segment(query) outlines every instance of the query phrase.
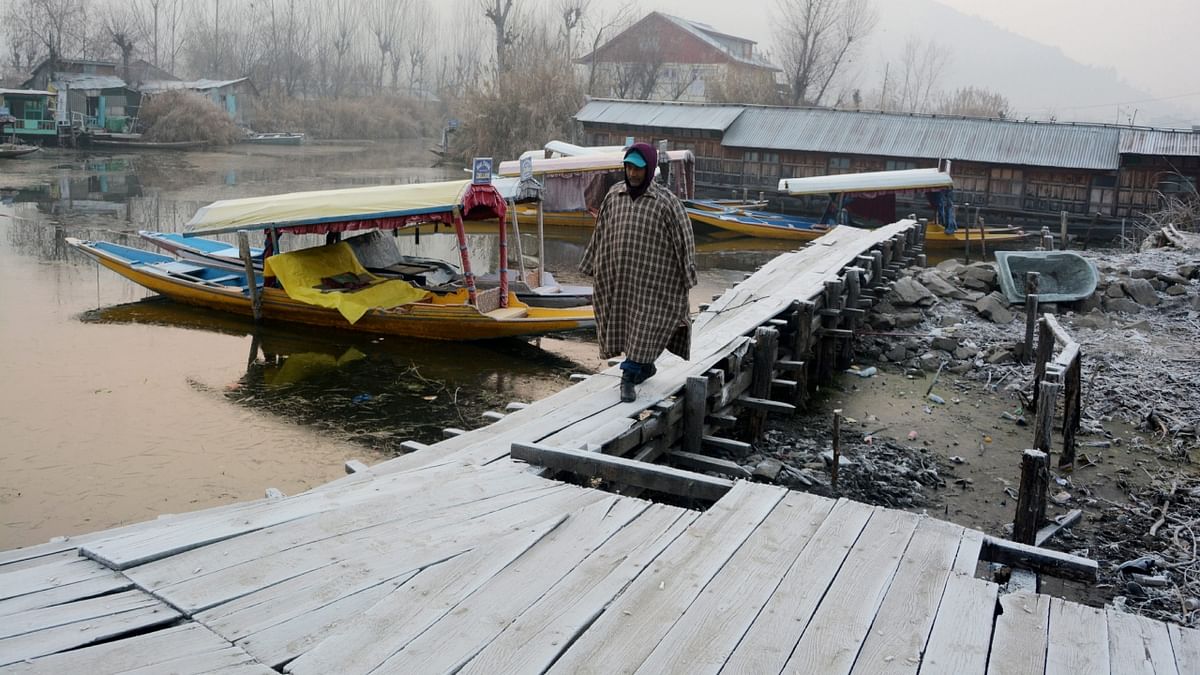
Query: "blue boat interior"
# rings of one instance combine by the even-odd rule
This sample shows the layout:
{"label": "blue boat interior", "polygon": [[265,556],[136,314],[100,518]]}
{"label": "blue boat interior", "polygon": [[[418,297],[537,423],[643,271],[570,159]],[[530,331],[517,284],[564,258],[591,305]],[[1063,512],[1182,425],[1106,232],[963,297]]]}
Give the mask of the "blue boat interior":
{"label": "blue boat interior", "polygon": [[[172,242],[180,246],[209,254],[220,253],[237,255],[237,246],[217,240],[198,237],[187,237],[179,233],[160,233],[154,233],[155,237]],[[261,259],[264,249],[251,247],[250,252],[252,257]]]}
{"label": "blue boat interior", "polygon": [[[236,287],[244,287],[245,275],[238,273],[232,273],[228,270],[200,265],[187,261],[178,260],[172,257],[109,242],[99,241],[90,243],[94,248],[126,261],[133,265],[145,265],[152,266],[171,275],[190,280]],[[262,284],[262,274],[255,274],[256,283]]]}

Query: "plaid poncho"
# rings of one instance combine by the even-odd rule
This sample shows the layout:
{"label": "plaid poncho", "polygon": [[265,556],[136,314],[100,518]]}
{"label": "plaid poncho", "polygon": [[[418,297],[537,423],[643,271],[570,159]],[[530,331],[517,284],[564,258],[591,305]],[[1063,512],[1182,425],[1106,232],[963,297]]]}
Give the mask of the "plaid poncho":
{"label": "plaid poncho", "polygon": [[624,353],[629,360],[650,364],[666,349],[686,359],[690,349],[690,331],[688,289],[696,284],[693,235],[690,221],[680,200],[658,183],[653,183],[638,200],[631,200],[626,183],[620,182],[610,189],[601,206],[595,230],[580,265],[581,272],[594,276],[594,303],[601,358],[609,358]]}

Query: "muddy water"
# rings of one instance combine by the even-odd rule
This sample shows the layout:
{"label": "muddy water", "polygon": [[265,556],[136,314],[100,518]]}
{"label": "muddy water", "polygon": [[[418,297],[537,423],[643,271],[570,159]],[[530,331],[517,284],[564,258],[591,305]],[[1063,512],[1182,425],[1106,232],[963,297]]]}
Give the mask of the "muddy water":
{"label": "muddy water", "polygon": [[[0,550],[263,495],[268,486],[290,494],[338,477],[347,458],[373,463],[394,455],[403,440],[436,441],[443,427],[474,428],[481,423],[480,414],[510,401],[533,401],[569,385],[569,374],[601,368],[592,335],[468,344],[431,343],[275,326],[256,329],[252,322],[164,301],[68,249],[63,238],[103,239],[138,246],[137,229],[180,230],[196,208],[214,200],[302,190],[446,179],[462,176],[458,170],[430,168],[421,145],[366,145],[269,148],[243,146],[216,152],[138,152],[99,154],[46,150],[29,159],[0,163],[0,459]],[[693,304],[704,302],[780,251],[770,243],[748,247],[700,240],[701,285],[693,292]],[[579,280],[575,266],[588,235],[568,233],[547,242],[547,264],[562,280]],[[425,255],[455,252],[444,234],[400,241],[403,249]],[[472,236],[471,245],[478,258],[495,256],[492,239]]]}

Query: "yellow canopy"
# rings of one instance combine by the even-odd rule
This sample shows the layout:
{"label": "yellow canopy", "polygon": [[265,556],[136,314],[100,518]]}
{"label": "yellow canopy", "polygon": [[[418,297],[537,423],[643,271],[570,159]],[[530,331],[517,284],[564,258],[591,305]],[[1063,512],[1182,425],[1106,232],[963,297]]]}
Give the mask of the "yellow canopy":
{"label": "yellow canopy", "polygon": [[[387,309],[425,299],[430,293],[399,279],[384,279],[367,273],[355,257],[351,248],[345,241],[340,243],[276,255],[267,259],[264,266],[264,276],[275,276],[290,298],[309,304],[336,309],[353,325],[368,311],[375,308]],[[365,283],[363,287],[337,290],[331,280],[339,275],[353,275]]]}
{"label": "yellow canopy", "polygon": [[187,224],[190,237],[237,231],[376,218],[389,218],[449,212],[459,205],[470,180],[368,187],[291,193],[239,199],[221,200],[199,209]]}

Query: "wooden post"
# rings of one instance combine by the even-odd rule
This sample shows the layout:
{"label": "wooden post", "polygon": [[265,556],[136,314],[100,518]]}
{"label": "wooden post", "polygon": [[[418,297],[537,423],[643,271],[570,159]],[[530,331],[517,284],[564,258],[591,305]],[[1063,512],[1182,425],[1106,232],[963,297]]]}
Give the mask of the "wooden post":
{"label": "wooden post", "polygon": [[1068,246],[1068,215],[1067,211],[1060,211],[1060,246],[1065,250]]}
{"label": "wooden post", "polygon": [[918,255],[917,254],[917,259],[916,263],[919,268],[927,268],[927,255],[923,253]]}
{"label": "wooden post", "polygon": [[248,232],[244,230],[238,230],[237,235],[240,256],[244,265],[247,292],[251,301],[252,314],[255,321],[259,321],[261,317],[261,291],[258,285],[250,251]]}
{"label": "wooden post", "polygon": [[883,252],[879,250],[871,250],[872,262],[872,276],[871,285],[874,289],[883,283]]}
{"label": "wooden post", "polygon": [[1042,250],[1049,251],[1054,250],[1053,237],[1048,227],[1043,227],[1041,233],[1041,246]]}
{"label": "wooden post", "polygon": [[832,383],[835,366],[837,339],[829,330],[836,329],[839,318],[841,297],[841,281],[825,281],[824,307],[821,311],[821,328],[828,329],[819,336],[819,355],[817,359],[817,380],[819,385],[826,385]]}
{"label": "wooden post", "polygon": [[1064,414],[1062,433],[1063,433],[1063,450],[1058,463],[1060,468],[1073,467],[1075,456],[1075,435],[1080,427],[1082,387],[1081,368],[1082,354],[1078,353],[1067,369],[1065,379]]}
{"label": "wooden post", "polygon": [[1025,544],[1034,544],[1039,525],[1044,520],[1049,479],[1048,460],[1046,453],[1036,450],[1028,449],[1023,452],[1020,484],[1014,521],[1013,540]]}
{"label": "wooden post", "polygon": [[[986,244],[986,229],[982,223],[979,223],[980,241],[981,259],[986,260],[987,255]],[[968,229],[971,227],[968,223]]]}
{"label": "wooden post", "polygon": [[[759,327],[755,332],[755,342],[750,390],[752,398],[770,399],[771,386],[776,358],[779,333],[774,327]],[[765,410],[753,410],[748,417],[748,439],[755,441],[761,438],[765,425],[767,414]]]}
{"label": "wooden post", "polygon": [[1027,271],[1025,279],[1025,294],[1026,326],[1025,341],[1022,356],[1022,362],[1026,364],[1031,363],[1034,346],[1034,328],[1037,321],[1038,295],[1040,276],[1039,272]]}
{"label": "wooden post", "polygon": [[838,473],[840,458],[840,433],[842,409],[835,409],[833,414],[832,449],[833,457],[831,467],[831,488],[836,491],[838,482]]}
{"label": "wooden post", "polygon": [[1036,407],[1034,447],[1048,455],[1051,451],[1054,415],[1062,375],[1060,371],[1048,371],[1045,378],[1038,385],[1039,389]]}
{"label": "wooden post", "polygon": [[685,402],[683,447],[686,452],[700,453],[706,412],[706,402],[708,391],[708,378],[701,376],[693,376],[686,379],[684,396]]}
{"label": "wooden post", "polygon": [[1038,342],[1034,373],[1033,403],[1035,408],[1040,394],[1038,384],[1042,379],[1045,373],[1047,365],[1053,352],[1055,343],[1055,337],[1052,329],[1048,322],[1043,319],[1038,319]]}
{"label": "wooden post", "polygon": [[796,310],[794,314],[795,324],[792,349],[792,359],[804,362],[804,366],[796,370],[793,374],[793,378],[797,383],[793,393],[793,403],[798,409],[804,404],[810,392],[810,374],[813,361],[811,353],[812,347],[812,325],[814,313],[814,304],[806,301],[796,303]]}

